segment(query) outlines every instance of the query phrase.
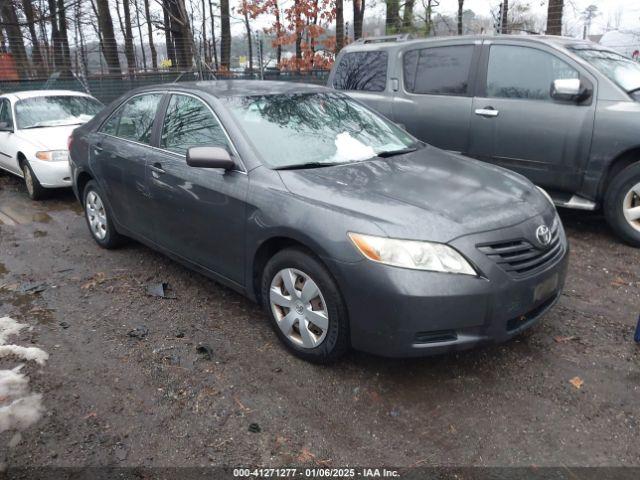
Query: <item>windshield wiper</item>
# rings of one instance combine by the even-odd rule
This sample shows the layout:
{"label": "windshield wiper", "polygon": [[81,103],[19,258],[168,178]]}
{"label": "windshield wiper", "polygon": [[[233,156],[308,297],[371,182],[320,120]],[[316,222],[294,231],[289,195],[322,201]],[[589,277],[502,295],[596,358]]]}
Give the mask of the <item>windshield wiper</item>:
{"label": "windshield wiper", "polygon": [[305,169],[320,168],[330,166],[341,165],[347,162],[306,162],[308,163],[295,164],[278,167],[275,167],[274,170],[288,170]]}
{"label": "windshield wiper", "polygon": [[417,147],[409,147],[407,148],[399,149],[395,150],[391,150],[379,152],[377,154],[378,157],[384,158],[415,152],[417,149]]}

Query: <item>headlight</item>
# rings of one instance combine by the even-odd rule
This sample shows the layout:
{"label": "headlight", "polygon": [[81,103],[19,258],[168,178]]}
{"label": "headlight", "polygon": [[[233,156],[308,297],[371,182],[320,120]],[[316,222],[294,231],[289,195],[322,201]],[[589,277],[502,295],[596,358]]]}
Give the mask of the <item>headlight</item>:
{"label": "headlight", "polygon": [[538,190],[544,195],[554,208],[555,210],[555,204],[550,196],[547,191],[542,188],[538,186],[537,185]]}
{"label": "headlight", "polygon": [[412,269],[473,275],[477,275],[476,271],[462,255],[447,245],[436,243],[395,239],[352,233],[348,233],[349,237],[361,253],[370,260],[389,265]]}
{"label": "headlight", "polygon": [[39,160],[50,161],[68,161],[69,156],[69,152],[66,150],[55,150],[51,151],[40,151],[36,152],[36,156]]}

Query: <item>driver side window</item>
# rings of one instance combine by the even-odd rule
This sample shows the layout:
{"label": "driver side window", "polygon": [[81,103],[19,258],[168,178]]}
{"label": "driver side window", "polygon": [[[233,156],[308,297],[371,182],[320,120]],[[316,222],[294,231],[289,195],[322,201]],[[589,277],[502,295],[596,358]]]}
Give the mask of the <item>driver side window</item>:
{"label": "driver side window", "polygon": [[13,126],[10,101],[6,99],[2,99],[0,107],[0,123],[5,123],[7,128],[12,128]]}

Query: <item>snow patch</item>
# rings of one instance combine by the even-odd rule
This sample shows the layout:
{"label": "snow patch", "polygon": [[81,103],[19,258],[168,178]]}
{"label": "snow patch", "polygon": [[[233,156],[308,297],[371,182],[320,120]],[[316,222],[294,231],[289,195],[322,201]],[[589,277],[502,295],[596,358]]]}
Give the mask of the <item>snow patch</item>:
{"label": "snow patch", "polygon": [[[41,417],[44,411],[42,404],[42,395],[30,393],[28,387],[28,378],[20,372],[24,364],[22,364],[12,369],[0,370],[0,433],[9,430],[18,430],[11,440],[9,446],[15,446],[21,439],[19,432],[36,423]],[[26,361],[34,361],[43,366],[49,355],[42,349],[35,347],[24,347],[16,345],[5,345],[7,338],[18,333],[28,325],[22,324],[9,317],[0,317],[0,358],[13,355]]]}

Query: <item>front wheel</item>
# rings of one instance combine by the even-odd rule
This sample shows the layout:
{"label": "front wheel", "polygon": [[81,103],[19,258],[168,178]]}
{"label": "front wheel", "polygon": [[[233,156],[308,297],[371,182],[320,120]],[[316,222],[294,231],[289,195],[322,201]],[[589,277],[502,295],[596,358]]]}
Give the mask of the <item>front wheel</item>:
{"label": "front wheel", "polygon": [[35,174],[27,161],[25,160],[22,166],[24,180],[28,195],[31,199],[36,201],[45,198],[46,194],[46,189],[43,187],[41,185]]}
{"label": "front wheel", "polygon": [[114,226],[109,212],[96,182],[92,180],[88,182],[84,190],[83,201],[86,222],[95,241],[103,248],[110,249],[120,246],[124,242],[124,237],[117,232]]}
{"label": "front wheel", "polygon": [[604,212],[607,220],[613,230],[625,241],[631,245],[636,247],[640,247],[640,162],[627,167],[615,176],[609,186],[605,197],[604,206]]}
{"label": "front wheel", "polygon": [[269,260],[263,273],[262,286],[262,300],[275,332],[288,349],[300,358],[317,363],[327,363],[336,360],[347,351],[349,344],[349,333],[347,311],[335,281],[323,265],[308,252],[298,249],[287,249],[278,253]]}

